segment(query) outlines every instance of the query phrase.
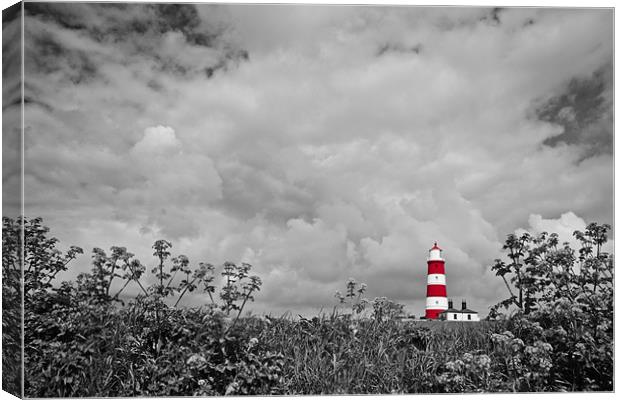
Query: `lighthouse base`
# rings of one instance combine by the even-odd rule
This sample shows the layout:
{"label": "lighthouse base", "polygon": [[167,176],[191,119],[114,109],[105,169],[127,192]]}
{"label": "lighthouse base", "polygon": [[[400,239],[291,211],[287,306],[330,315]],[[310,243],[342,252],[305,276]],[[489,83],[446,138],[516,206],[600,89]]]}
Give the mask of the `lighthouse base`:
{"label": "lighthouse base", "polygon": [[425,318],[428,319],[438,319],[441,312],[446,311],[443,309],[427,309],[426,311]]}

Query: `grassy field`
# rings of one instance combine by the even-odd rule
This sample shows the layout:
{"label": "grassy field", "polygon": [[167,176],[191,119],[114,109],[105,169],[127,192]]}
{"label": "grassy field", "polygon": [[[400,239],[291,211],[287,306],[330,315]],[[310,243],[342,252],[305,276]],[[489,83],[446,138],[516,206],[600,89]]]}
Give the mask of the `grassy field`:
{"label": "grassy field", "polygon": [[[26,320],[30,328],[26,332],[26,394],[33,397],[102,396],[156,396],[246,394],[360,394],[583,390],[594,382],[599,390],[611,390],[611,354],[604,355],[606,363],[596,365],[600,372],[588,370],[587,360],[564,360],[565,349],[550,346],[552,329],[541,329],[540,324],[526,319],[514,318],[503,321],[470,323],[430,322],[404,322],[394,319],[353,318],[350,314],[323,315],[308,319],[249,317],[236,320],[215,309],[175,309],[142,299],[123,308],[66,299],[71,306],[53,307]],[[597,379],[579,384],[575,377],[586,373]]]}
{"label": "grassy field", "polygon": [[455,360],[465,353],[476,354],[486,354],[493,350],[488,336],[497,329],[497,324],[481,323],[472,324],[432,322],[401,322],[397,320],[377,321],[371,319],[361,320],[350,319],[348,315],[343,315],[295,321],[279,319],[274,321],[262,332],[261,339],[270,347],[280,349],[287,360],[285,364],[288,392],[297,394],[360,393],[420,393],[442,391],[437,378],[446,362]]}
{"label": "grassy field", "polygon": [[[607,228],[594,225],[580,239],[585,243],[577,258],[570,248],[558,249],[553,241],[535,241],[523,280],[530,286],[516,286],[525,295],[508,299],[498,305],[511,305],[516,312],[490,310],[494,320],[472,323],[416,321],[404,322],[398,319],[403,307],[383,297],[370,301],[362,297],[365,285],[357,286],[353,280],[347,282],[347,294],[339,296],[343,309],[309,318],[242,316],[243,307],[259,291],[261,280],[249,274],[251,265],[226,263],[222,267],[223,287],[215,287],[215,268],[206,263],[191,271],[188,259],[181,255],[168,261],[170,243],[158,240],[153,246],[160,265],[152,270],[160,282],[144,288],[139,279],[147,269],[123,248],[113,247],[109,255],[100,249],[93,250],[93,272],[80,275],[75,282],[52,284],[52,280],[82,249],[72,247],[65,255],[55,249],[55,241],[45,238],[46,231],[37,219],[26,225],[28,260],[24,282],[24,394],[29,397],[203,396],[261,394],[345,394],[516,392],[563,391],[613,391],[613,258],[599,250]],[[3,230],[3,389],[20,395],[21,316],[19,225],[5,218]],[[110,288],[114,278],[139,285],[143,292],[123,305]],[[184,293],[201,288],[210,302],[198,308],[176,307]],[[498,263],[500,273],[510,273],[521,261],[509,265]],[[176,271],[187,277],[174,285]],[[527,238],[517,241],[521,247]]]}
{"label": "grassy field", "polygon": [[[403,322],[396,320],[353,319],[347,314],[324,316],[306,319],[256,317],[242,318],[230,329],[231,320],[218,313],[201,310],[159,310],[169,323],[154,326],[149,320],[149,313],[137,314],[138,309],[115,310],[98,307],[87,313],[82,311],[71,316],[74,330],[66,324],[44,320],[46,332],[65,331],[60,340],[47,335],[45,340],[29,340],[38,346],[27,353],[27,393],[32,396],[60,396],[93,395],[99,396],[257,394],[343,394],[422,393],[451,391],[441,382],[441,375],[446,371],[446,363],[458,360],[467,353],[475,356],[494,352],[489,334],[496,331],[497,324],[480,323],[466,324]],[[96,331],[87,327],[96,325],[95,318],[101,329]],[[39,338],[44,326],[39,326]],[[89,349],[99,349],[92,354]]]}

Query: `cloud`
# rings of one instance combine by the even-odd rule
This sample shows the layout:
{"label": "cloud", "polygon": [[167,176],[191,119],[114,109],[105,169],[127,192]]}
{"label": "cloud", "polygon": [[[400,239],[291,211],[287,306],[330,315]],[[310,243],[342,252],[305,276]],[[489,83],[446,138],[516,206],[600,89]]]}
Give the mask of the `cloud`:
{"label": "cloud", "polygon": [[[550,233],[558,233],[558,238],[560,243],[569,243],[570,247],[577,251],[581,248],[581,244],[574,234],[575,231],[586,232],[587,222],[572,212],[568,212],[562,214],[559,218],[553,219],[554,218],[544,219],[541,215],[531,214],[528,221],[529,227],[525,229],[521,228],[515,231],[516,234],[521,234],[525,232],[535,235],[545,232]],[[614,244],[614,240],[610,240],[603,245],[603,251],[613,252]]]}
{"label": "cloud", "polygon": [[[38,4],[29,6],[26,28],[27,93],[33,100],[26,105],[26,208],[28,215],[42,215],[62,242],[87,248],[125,245],[146,263],[153,263],[151,243],[160,237],[173,241],[173,253],[186,253],[193,262],[250,261],[265,283],[255,305],[256,310],[313,312],[334,306],[333,294],[350,276],[368,284],[368,295],[396,298],[419,315],[423,309],[427,250],[436,239],[445,250],[449,296],[468,298],[469,307],[482,311],[503,297],[502,283],[488,270],[506,235],[521,227],[558,229],[584,221],[609,222],[612,216],[612,156],[605,147],[612,138],[609,108],[612,16],[608,10],[516,9],[389,7],[198,5],[175,6],[94,4],[77,7]],[[88,257],[82,258],[72,273],[88,268]],[[187,302],[206,301],[194,295]]]}
{"label": "cloud", "polygon": [[3,74],[2,97],[2,133],[3,187],[2,205],[5,215],[18,215],[21,211],[21,87],[21,64],[20,60],[21,46],[21,9],[19,5],[14,5],[3,10],[2,38],[3,53],[2,62]]}
{"label": "cloud", "polygon": [[160,126],[154,127],[150,127],[145,130],[143,138],[135,144],[131,151],[138,157],[161,156],[167,156],[178,154],[181,148],[181,144],[177,139],[174,130],[169,127]]}
{"label": "cloud", "polygon": [[581,231],[585,231],[586,226],[586,222],[572,212],[563,213],[558,219],[543,219],[541,215],[534,214],[530,215],[528,222],[529,222],[529,230],[531,233],[538,234],[545,232],[551,233],[552,232],[557,233],[561,241],[569,241],[573,239],[573,232],[577,230]]}
{"label": "cloud", "polygon": [[583,145],[584,159],[598,153],[612,154],[612,132],[608,130],[614,125],[611,123],[613,114],[612,107],[613,102],[611,93],[612,67],[611,63],[603,66],[589,77],[585,78],[572,78],[562,94],[552,97],[536,111],[539,118],[562,126],[563,130],[561,134],[547,139],[544,143],[550,146],[555,146],[561,143],[578,143]]}

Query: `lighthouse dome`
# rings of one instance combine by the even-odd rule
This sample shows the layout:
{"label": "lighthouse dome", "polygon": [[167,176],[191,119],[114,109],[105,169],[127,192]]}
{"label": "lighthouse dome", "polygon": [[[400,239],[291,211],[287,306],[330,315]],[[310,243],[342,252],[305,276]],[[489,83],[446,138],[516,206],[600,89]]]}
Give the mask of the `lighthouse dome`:
{"label": "lighthouse dome", "polygon": [[437,245],[436,241],[433,246],[429,251],[429,255],[428,260],[431,260],[444,261],[442,257],[441,256],[442,249]]}

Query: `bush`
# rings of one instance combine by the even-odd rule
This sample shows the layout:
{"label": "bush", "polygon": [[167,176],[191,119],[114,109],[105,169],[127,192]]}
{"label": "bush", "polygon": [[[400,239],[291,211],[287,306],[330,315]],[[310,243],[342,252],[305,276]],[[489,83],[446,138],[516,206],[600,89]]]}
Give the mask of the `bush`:
{"label": "bush", "polygon": [[22,262],[20,233],[22,220],[15,221],[3,217],[2,250],[2,331],[2,366],[3,370],[2,381],[2,389],[16,396],[21,396],[22,376],[22,353],[21,349],[22,337],[21,333],[22,319],[21,288],[21,266]]}
{"label": "bush", "polygon": [[[216,287],[216,267],[204,262],[193,268],[185,255],[171,256],[171,242],[157,241],[153,246],[156,265],[151,270],[158,282],[148,287],[141,282],[147,268],[123,247],[112,247],[108,253],[96,247],[92,252],[92,272],[79,275],[76,281],[54,284],[55,276],[83,251],[75,246],[62,253],[40,219],[3,220],[3,304],[8,305],[3,315],[3,365],[5,369],[2,386],[19,392],[20,330],[20,251],[19,233],[22,222],[26,231],[24,264],[25,394],[30,397],[205,396],[240,394],[351,394],[613,390],[613,258],[601,250],[610,226],[591,224],[584,233],[574,232],[583,246],[577,251],[558,243],[556,234],[509,236],[505,245],[509,261],[497,260],[493,268],[506,284],[510,296],[492,309],[492,320],[478,323],[401,322],[402,306],[381,296],[372,301],[361,297],[367,288],[351,279],[346,285],[346,294],[336,296],[347,309],[308,318],[242,316],[243,309],[260,289],[261,279],[250,275],[250,264],[225,263],[220,270],[223,285]],[[178,307],[186,293],[201,290],[207,303],[195,308]],[[118,296],[130,285],[136,285],[141,294],[125,303]],[[121,282],[119,291],[111,292],[115,279]]]}
{"label": "bush", "polygon": [[[221,272],[226,281],[219,291],[220,303],[215,297],[215,267],[202,262],[193,270],[186,256],[170,257],[171,242],[157,241],[153,246],[158,265],[151,271],[159,282],[146,288],[140,280],[147,269],[123,247],[111,247],[109,255],[100,248],[93,249],[92,272],[78,275],[76,283],[65,282],[53,287],[54,278],[83,250],[73,246],[65,254],[56,248],[57,240],[47,236],[49,231],[39,219],[13,221],[5,217],[3,228],[3,301],[16,303],[19,299],[20,256],[19,234],[21,222],[25,227],[24,287],[25,307],[24,323],[26,335],[24,339],[25,394],[32,397],[107,396],[147,396],[205,394],[282,394],[282,355],[265,347],[255,338],[249,337],[239,323],[245,305],[261,287],[259,277],[249,275],[250,264],[225,263]],[[20,314],[5,313],[3,320],[6,327],[2,345],[8,350],[2,361],[14,365],[20,356],[19,323],[8,325],[9,318],[18,319]],[[192,309],[176,308],[185,294],[199,289],[211,299],[208,305]],[[125,305],[118,297],[131,282],[139,287],[142,293]],[[20,373],[5,373],[3,384],[18,386]],[[118,292],[111,293],[112,282],[119,279],[124,282]]]}
{"label": "bush", "polygon": [[[601,250],[611,226],[593,223],[588,225],[585,232],[575,231],[574,236],[581,242],[581,248],[576,252],[566,243],[560,246],[556,234],[541,233],[537,238],[524,233],[520,238],[510,234],[503,248],[509,251],[509,264],[497,259],[493,268],[504,280],[511,296],[496,306],[493,314],[498,314],[498,308],[516,306],[518,310],[506,320],[509,332],[524,342],[526,355],[531,359],[516,390],[613,390],[613,257]],[[506,275],[512,275],[509,285]]]}

